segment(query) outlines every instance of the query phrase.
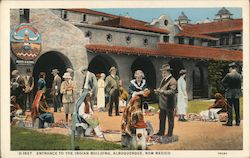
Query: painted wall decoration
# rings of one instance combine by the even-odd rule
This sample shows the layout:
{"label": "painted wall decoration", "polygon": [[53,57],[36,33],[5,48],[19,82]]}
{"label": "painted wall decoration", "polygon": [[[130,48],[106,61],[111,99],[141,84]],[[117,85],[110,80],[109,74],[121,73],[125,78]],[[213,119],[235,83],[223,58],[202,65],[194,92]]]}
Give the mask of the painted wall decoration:
{"label": "painted wall decoration", "polygon": [[41,50],[41,35],[35,28],[31,26],[31,24],[24,23],[15,27],[12,31],[10,36],[11,46],[12,52],[19,58],[25,60],[32,60],[36,58],[39,54]]}

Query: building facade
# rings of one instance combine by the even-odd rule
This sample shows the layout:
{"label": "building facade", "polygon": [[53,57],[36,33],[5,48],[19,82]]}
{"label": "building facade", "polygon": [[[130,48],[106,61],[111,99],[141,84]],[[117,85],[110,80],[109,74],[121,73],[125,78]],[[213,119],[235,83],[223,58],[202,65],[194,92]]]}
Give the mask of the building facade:
{"label": "building facade", "polygon": [[[130,17],[118,16],[86,9],[11,9],[11,29],[23,22],[32,24],[42,35],[42,49],[39,55],[33,61],[28,64],[23,64],[17,63],[18,57],[14,55],[13,49],[10,58],[11,66],[11,70],[18,69],[23,74],[28,67],[32,70],[36,82],[38,79],[38,75],[42,70],[48,74],[46,78],[48,87],[51,87],[53,77],[50,73],[52,69],[57,68],[62,76],[66,69],[70,67],[74,70],[74,80],[76,80],[79,92],[82,86],[82,77],[79,69],[84,66],[88,67],[90,71],[96,74],[104,72],[108,76],[108,71],[111,66],[116,66],[120,77],[123,81],[124,88],[127,89],[131,79],[135,70],[140,69],[144,71],[148,85],[151,90],[159,86],[161,75],[160,69],[162,64],[169,63],[173,69],[172,75],[177,79],[179,70],[185,68],[187,71],[187,88],[189,99],[198,98],[209,98],[211,95],[211,87],[208,76],[208,65],[211,60],[221,60],[242,62],[242,40],[237,41],[241,44],[232,46],[232,42],[237,39],[230,39],[228,45],[212,45],[208,43],[217,43],[225,37],[221,34],[229,34],[231,38],[236,36],[242,38],[238,34],[242,35],[242,19],[233,19],[201,24],[190,24],[187,17],[188,23],[185,24],[185,17],[183,12],[181,22],[177,23],[169,17],[164,14],[150,23],[134,19]],[[229,28],[224,28],[224,23],[230,21],[234,25]],[[213,25],[219,26],[218,28],[207,31]],[[198,27],[200,31],[195,34],[192,32]],[[152,93],[151,100],[155,100],[155,96]],[[217,31],[221,29],[228,31]],[[236,27],[241,28],[237,31]]]}

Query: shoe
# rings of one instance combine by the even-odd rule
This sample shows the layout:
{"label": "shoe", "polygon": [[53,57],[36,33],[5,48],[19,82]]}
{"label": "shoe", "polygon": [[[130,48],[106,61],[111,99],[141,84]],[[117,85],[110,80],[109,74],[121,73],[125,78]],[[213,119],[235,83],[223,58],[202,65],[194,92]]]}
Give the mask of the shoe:
{"label": "shoe", "polygon": [[165,134],[160,133],[162,132],[158,132],[154,135],[163,136]]}
{"label": "shoe", "polygon": [[109,114],[110,117],[112,117],[112,114]]}
{"label": "shoe", "polygon": [[120,116],[120,114],[116,114],[116,116]]}
{"label": "shoe", "polygon": [[236,123],[236,126],[240,126],[240,123]]}
{"label": "shoe", "polygon": [[224,126],[232,126],[232,124],[228,123],[224,124],[222,125]]}

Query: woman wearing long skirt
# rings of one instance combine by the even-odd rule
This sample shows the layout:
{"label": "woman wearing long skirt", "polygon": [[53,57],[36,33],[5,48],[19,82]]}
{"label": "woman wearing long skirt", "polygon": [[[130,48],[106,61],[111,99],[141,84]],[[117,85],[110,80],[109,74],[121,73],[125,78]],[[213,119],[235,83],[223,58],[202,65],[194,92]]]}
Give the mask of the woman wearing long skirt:
{"label": "woman wearing long skirt", "polygon": [[104,78],[105,80],[105,74],[103,73],[101,73],[100,78],[98,81],[97,85],[98,85],[97,100],[97,104],[99,111],[105,111],[105,83]]}
{"label": "woman wearing long skirt", "polygon": [[186,84],[185,78],[186,74],[186,70],[182,69],[181,71],[180,69],[179,75],[180,73],[180,78],[179,78],[177,83],[178,85],[177,84],[178,89],[177,102],[177,111],[178,117],[179,119],[177,120],[182,121],[188,121],[185,118],[185,116],[187,113],[188,95],[187,97]]}

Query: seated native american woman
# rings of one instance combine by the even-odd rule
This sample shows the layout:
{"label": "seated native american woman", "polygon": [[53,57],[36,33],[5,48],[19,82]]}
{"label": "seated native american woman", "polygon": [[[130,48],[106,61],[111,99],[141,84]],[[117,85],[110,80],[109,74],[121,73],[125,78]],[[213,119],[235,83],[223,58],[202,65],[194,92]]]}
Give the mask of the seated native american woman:
{"label": "seated native american woman", "polygon": [[[121,129],[122,133],[122,145],[128,147],[130,147],[132,142],[132,138],[135,134],[136,136],[136,129],[146,129],[147,126],[145,122],[144,121],[144,117],[142,111],[140,107],[141,103],[141,96],[137,95],[133,97],[132,97],[128,104],[128,105],[125,109],[124,113],[123,113]],[[146,97],[149,95],[150,92],[147,88],[144,92],[143,96]],[[146,145],[146,142],[145,143]]]}
{"label": "seated native american woman", "polygon": [[54,118],[53,114],[48,108],[48,104],[47,104],[45,95],[43,90],[39,90],[37,93],[33,102],[31,113],[31,115],[33,123],[38,117],[39,119],[39,128],[44,128],[44,123],[46,122],[50,124],[54,123]]}

